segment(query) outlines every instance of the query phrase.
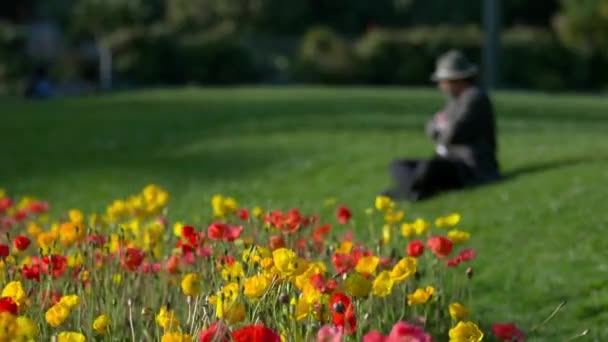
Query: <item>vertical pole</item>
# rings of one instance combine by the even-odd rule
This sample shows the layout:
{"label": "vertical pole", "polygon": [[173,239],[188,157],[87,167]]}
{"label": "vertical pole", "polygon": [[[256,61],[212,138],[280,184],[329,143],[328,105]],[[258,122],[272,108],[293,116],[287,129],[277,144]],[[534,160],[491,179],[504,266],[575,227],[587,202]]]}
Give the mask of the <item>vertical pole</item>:
{"label": "vertical pole", "polygon": [[99,40],[98,41],[99,65],[99,74],[100,88],[103,90],[110,90],[112,86],[112,57],[111,50],[104,44]]}
{"label": "vertical pole", "polygon": [[486,88],[491,89],[498,87],[500,80],[500,55],[500,48],[501,12],[501,0],[483,0],[483,21],[484,33],[483,56],[484,76],[483,81]]}

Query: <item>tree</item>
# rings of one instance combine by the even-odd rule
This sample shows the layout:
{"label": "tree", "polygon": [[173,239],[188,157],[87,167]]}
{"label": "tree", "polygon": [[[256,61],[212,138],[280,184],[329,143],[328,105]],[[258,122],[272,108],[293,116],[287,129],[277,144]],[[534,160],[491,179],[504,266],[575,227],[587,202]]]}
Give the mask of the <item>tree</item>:
{"label": "tree", "polygon": [[608,40],[605,39],[608,34],[608,0],[561,0],[562,8],[556,17],[554,23],[555,28],[563,42],[568,45],[582,51],[587,55],[597,52],[608,52]]}

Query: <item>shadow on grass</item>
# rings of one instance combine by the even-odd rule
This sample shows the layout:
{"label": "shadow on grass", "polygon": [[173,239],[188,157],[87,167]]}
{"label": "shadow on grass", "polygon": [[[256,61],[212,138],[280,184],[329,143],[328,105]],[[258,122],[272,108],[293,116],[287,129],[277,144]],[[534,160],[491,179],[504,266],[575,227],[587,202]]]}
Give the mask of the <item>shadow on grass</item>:
{"label": "shadow on grass", "polygon": [[579,165],[593,163],[600,163],[608,161],[608,157],[595,156],[595,157],[587,156],[589,157],[581,157],[563,158],[565,159],[535,163],[520,167],[504,172],[501,178],[498,182],[503,182],[515,179],[524,176],[532,174],[542,173],[553,170],[576,166]]}

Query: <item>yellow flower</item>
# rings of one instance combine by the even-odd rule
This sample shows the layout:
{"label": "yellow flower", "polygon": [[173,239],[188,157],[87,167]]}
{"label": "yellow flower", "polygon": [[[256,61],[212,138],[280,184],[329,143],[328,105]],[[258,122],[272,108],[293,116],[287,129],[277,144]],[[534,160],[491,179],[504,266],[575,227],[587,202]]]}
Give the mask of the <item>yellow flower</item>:
{"label": "yellow flower", "polygon": [[236,261],[231,264],[228,264],[224,266],[221,272],[221,275],[223,279],[229,282],[234,281],[240,281],[244,276],[244,272],[243,267],[241,263],[237,261]]}
{"label": "yellow flower", "polygon": [[415,274],[417,269],[417,262],[416,258],[410,257],[405,257],[400,260],[393,268],[390,272],[391,279],[395,282],[401,282],[405,280]]}
{"label": "yellow flower", "polygon": [[48,231],[50,232],[42,232],[37,235],[37,238],[38,246],[43,249],[49,249],[57,239],[58,237],[58,233],[53,231]]}
{"label": "yellow flower", "polygon": [[28,222],[27,225],[27,231],[28,235],[35,239],[37,239],[38,236],[41,232],[42,234],[42,228],[38,223],[34,222]]}
{"label": "yellow flower", "polygon": [[471,322],[465,322],[461,321],[454,327],[449,330],[449,342],[479,342],[483,340],[484,335],[482,331],[478,327],[475,323]]}
{"label": "yellow flower", "polygon": [[466,232],[455,229],[448,232],[447,236],[455,245],[461,244],[469,240],[470,238],[470,233]]}
{"label": "yellow flower", "polygon": [[299,299],[295,305],[295,311],[294,315],[297,321],[306,319],[313,309],[313,303],[311,303],[303,296],[299,298]]}
{"label": "yellow flower", "polygon": [[382,242],[385,246],[386,245],[390,242],[391,234],[392,227],[388,224],[384,224],[386,225],[383,225],[382,238]]}
{"label": "yellow flower", "polygon": [[251,277],[244,279],[244,295],[249,298],[258,298],[264,295],[264,294],[270,285],[271,280],[268,276],[264,275],[256,275]]}
{"label": "yellow flower", "polygon": [[320,274],[325,274],[327,268],[324,263],[320,261],[321,262],[310,263],[306,271],[299,275],[295,279],[295,283],[296,287],[302,291],[306,288],[306,286],[310,284],[310,279],[313,275]]}
{"label": "yellow flower", "polygon": [[336,253],[344,254],[348,254],[351,252],[353,245],[352,241],[344,240],[346,241],[342,241],[340,245],[336,248]]}
{"label": "yellow flower", "polygon": [[461,215],[457,213],[453,213],[451,214],[437,218],[435,222],[435,225],[440,228],[454,227],[455,226],[459,223],[461,219]]}
{"label": "yellow flower", "polygon": [[173,232],[176,237],[182,237],[182,229],[184,225],[182,222],[176,222],[173,226]]}
{"label": "yellow flower", "polygon": [[110,325],[110,318],[108,315],[102,314],[103,315],[99,315],[94,321],[93,324],[93,328],[96,333],[100,335],[102,335],[106,333],[109,329]]}
{"label": "yellow flower", "polygon": [[465,319],[469,316],[470,312],[463,304],[457,302],[449,304],[449,313],[453,320],[457,321],[461,321]]}
{"label": "yellow flower", "polygon": [[254,207],[251,212],[253,217],[260,218],[264,215],[264,212],[261,207]]}
{"label": "yellow flower", "polygon": [[164,334],[161,339],[161,342],[192,342],[193,340],[191,336],[189,335],[176,332],[170,332]]}
{"label": "yellow flower", "polygon": [[415,235],[416,231],[415,227],[413,224],[407,223],[403,223],[401,229],[402,235],[407,238],[411,238]]}
{"label": "yellow flower", "polygon": [[70,246],[76,242],[83,241],[86,235],[83,223],[65,222],[59,226],[59,238],[61,242],[65,247]]}
{"label": "yellow flower", "polygon": [[324,206],[329,207],[333,206],[337,203],[337,199],[334,197],[330,197],[324,200]]}
{"label": "yellow flower", "polygon": [[79,266],[83,264],[85,260],[83,256],[80,252],[75,252],[77,253],[68,256],[68,266],[71,267],[75,267]]}
{"label": "yellow flower", "polygon": [[372,282],[358,273],[349,274],[344,283],[344,287],[347,293],[352,296],[357,297],[365,297],[369,294],[372,289]]}
{"label": "yellow flower", "polygon": [[86,338],[82,333],[76,332],[60,332],[57,336],[57,342],[86,342]]}
{"label": "yellow flower", "polygon": [[12,298],[15,303],[21,308],[22,308],[25,303],[27,296],[23,289],[22,284],[18,281],[12,281],[5,286],[1,292],[0,297],[8,297]]}
{"label": "yellow flower", "polygon": [[20,316],[16,318],[16,323],[17,327],[16,332],[16,341],[34,341],[38,334],[38,328],[34,321],[29,318],[25,316]]}
{"label": "yellow flower", "polygon": [[230,304],[224,303],[223,308],[224,315],[223,316],[224,319],[231,324],[235,324],[240,322],[245,319],[246,309],[243,303],[239,301],[236,301]]}
{"label": "yellow flower", "polygon": [[379,263],[379,258],[376,256],[368,256],[366,257],[362,257],[358,262],[355,268],[355,271],[358,272],[362,274],[374,274]]}
{"label": "yellow flower", "polygon": [[231,213],[235,212],[238,208],[238,203],[235,199],[231,197],[228,197],[224,199],[223,204],[224,210],[229,213]]}
{"label": "yellow flower", "polygon": [[112,276],[112,280],[114,284],[119,285],[120,285],[122,281],[122,277],[120,273],[116,273]]}
{"label": "yellow flower", "polygon": [[252,247],[244,249],[242,253],[242,258],[243,262],[244,262],[250,266],[260,265],[264,258],[271,258],[272,254],[269,249],[259,246],[252,246]]}
{"label": "yellow flower", "polygon": [[395,206],[395,205],[394,201],[390,198],[386,196],[377,196],[375,200],[375,205],[376,209],[382,212],[387,212],[392,210]]}
{"label": "yellow flower", "polygon": [[217,194],[212,197],[211,201],[211,205],[213,210],[213,215],[216,217],[221,218],[235,212],[238,208],[238,204],[234,198],[228,197],[224,198],[222,194]]}
{"label": "yellow flower", "polygon": [[412,305],[423,304],[427,303],[434,293],[435,289],[430,286],[425,287],[427,288],[420,288],[416,289],[414,293],[408,295],[407,300],[408,301],[408,305]]}
{"label": "yellow flower", "polygon": [[374,280],[372,285],[373,295],[380,297],[384,297],[391,294],[394,283],[395,282],[391,279],[390,272],[386,271],[382,271]]}
{"label": "yellow flower", "polygon": [[426,233],[430,227],[430,223],[429,223],[424,220],[420,218],[417,218],[413,223],[412,225],[414,226],[416,234],[418,235],[422,235],[426,234]]}
{"label": "yellow flower", "polygon": [[61,325],[68,317],[70,313],[70,309],[63,304],[57,303],[48,309],[45,314],[45,318],[48,324],[53,327],[57,327]]}
{"label": "yellow flower", "polygon": [[68,215],[70,222],[78,224],[80,224],[84,222],[84,216],[82,212],[80,210],[76,209],[71,209],[70,211],[69,209]]}
{"label": "yellow flower", "polygon": [[404,217],[405,215],[403,211],[401,210],[394,212],[387,212],[385,215],[385,221],[392,224],[400,222]]}
{"label": "yellow flower", "polygon": [[293,277],[298,275],[304,272],[309,267],[306,261],[297,257],[297,255],[292,250],[285,248],[279,248],[273,252],[273,258],[274,264],[277,269],[283,277]]}
{"label": "yellow flower", "polygon": [[60,298],[59,304],[61,304],[65,306],[70,310],[77,306],[80,302],[80,299],[78,295],[67,295]]}
{"label": "yellow flower", "polygon": [[0,312],[0,341],[14,341],[19,327],[15,316],[8,312]]}
{"label": "yellow flower", "polygon": [[187,273],[182,280],[182,290],[186,296],[194,297],[198,296],[201,291],[201,282],[198,274],[194,273]]}
{"label": "yellow flower", "polygon": [[159,311],[155,318],[157,324],[161,327],[166,330],[177,330],[179,326],[179,322],[173,310],[169,310],[164,306],[162,306]]}
{"label": "yellow flower", "polygon": [[239,284],[237,283],[233,282],[226,285],[221,289],[220,293],[223,297],[225,302],[231,303],[235,301],[238,297],[239,293]]}

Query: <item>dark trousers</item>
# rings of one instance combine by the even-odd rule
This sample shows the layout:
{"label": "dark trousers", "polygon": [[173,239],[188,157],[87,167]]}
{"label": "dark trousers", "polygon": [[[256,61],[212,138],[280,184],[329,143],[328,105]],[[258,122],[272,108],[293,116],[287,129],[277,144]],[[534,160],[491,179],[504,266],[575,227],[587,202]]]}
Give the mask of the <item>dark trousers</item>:
{"label": "dark trousers", "polygon": [[397,186],[393,197],[407,198],[416,200],[427,198],[436,194],[444,191],[462,188],[466,185],[464,179],[471,171],[470,168],[462,162],[439,157],[435,157],[427,160],[397,160],[393,162],[390,167],[390,173]]}

